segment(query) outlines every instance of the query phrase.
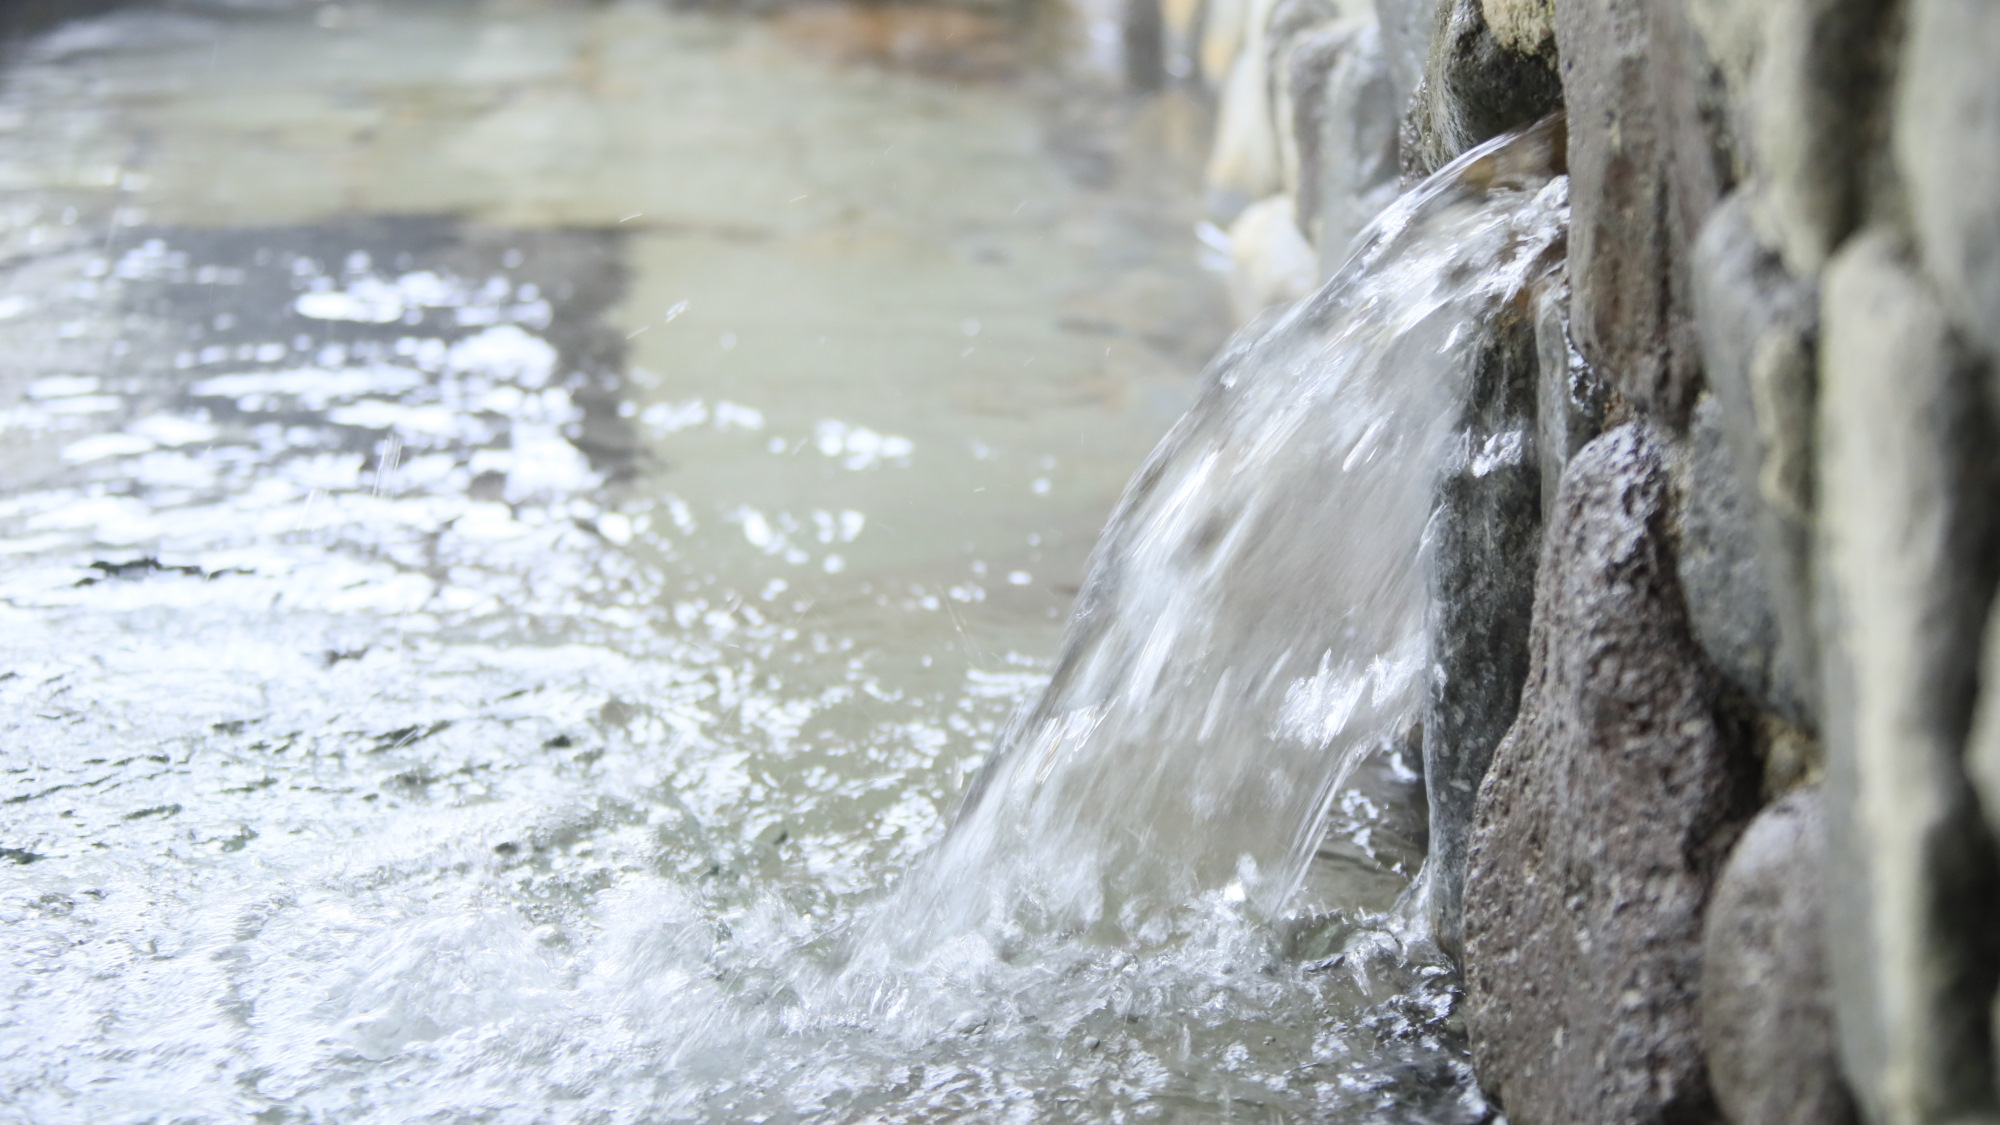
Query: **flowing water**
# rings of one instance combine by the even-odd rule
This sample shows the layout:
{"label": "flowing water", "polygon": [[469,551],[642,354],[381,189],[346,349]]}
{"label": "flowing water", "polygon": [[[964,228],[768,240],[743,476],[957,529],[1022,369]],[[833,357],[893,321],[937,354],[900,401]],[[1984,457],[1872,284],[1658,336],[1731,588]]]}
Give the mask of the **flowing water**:
{"label": "flowing water", "polygon": [[[1422,526],[1476,324],[1528,281],[1560,234],[1561,198],[1526,146],[1473,160],[1400,203],[1327,291],[1190,381],[1217,339],[1218,294],[1192,254],[1200,111],[1171,97],[1135,102],[1096,78],[1097,22],[813,7],[756,19],[552,0],[270,3],[129,6],[36,32],[0,72],[0,1100],[0,1119],[29,1121],[1478,1120],[1444,970],[1400,909],[1421,858],[1421,789],[1403,742],[1420,651]],[[1125,500],[1083,581],[1084,557],[1126,477],[1192,401]]]}

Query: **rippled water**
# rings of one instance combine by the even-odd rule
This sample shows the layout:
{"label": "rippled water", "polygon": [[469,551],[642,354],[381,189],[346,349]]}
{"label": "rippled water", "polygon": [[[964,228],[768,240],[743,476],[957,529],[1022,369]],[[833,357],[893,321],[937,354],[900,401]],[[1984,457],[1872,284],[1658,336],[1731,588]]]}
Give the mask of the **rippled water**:
{"label": "rippled water", "polygon": [[[318,3],[131,8],[47,29],[15,48],[0,79],[0,1082],[0,1117],[32,1121],[1102,1120],[1480,1118],[1450,1022],[1450,975],[1403,950],[1391,909],[1421,854],[1415,779],[1395,752],[1361,760],[1302,893],[1272,922],[1227,887],[1188,886],[1148,932],[1111,937],[1022,916],[937,928],[914,903],[939,875],[1005,888],[1020,864],[921,864],[1013,716],[1042,692],[1087,552],[1125,479],[1195,394],[1192,374],[1220,339],[1219,295],[1192,253],[1200,112],[1175,100],[1130,101],[1093,76],[1090,24],[813,7],[758,20],[543,0]],[[883,962],[884,934],[927,934],[921,955]]]}

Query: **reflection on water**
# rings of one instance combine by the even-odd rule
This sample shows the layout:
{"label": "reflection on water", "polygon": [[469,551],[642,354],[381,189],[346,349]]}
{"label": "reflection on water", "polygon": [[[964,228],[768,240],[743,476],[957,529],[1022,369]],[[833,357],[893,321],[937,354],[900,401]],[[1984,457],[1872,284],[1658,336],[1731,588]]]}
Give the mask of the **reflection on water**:
{"label": "reflection on water", "polygon": [[[1072,33],[958,13],[805,9],[763,21],[553,0],[273,3],[119,9],[48,29],[16,49],[0,83],[0,947],[0,1083],[5,1113],[32,1121],[309,1120],[1167,1119],[1374,1112],[1426,1075],[1459,1074],[1434,1034],[1450,1009],[1448,981],[1388,979],[1342,961],[1340,922],[1261,926],[1222,902],[1157,949],[967,947],[948,1019],[827,986],[856,918],[932,842],[1008,716],[1040,688],[1087,551],[1125,479],[1192,396],[1191,374],[1219,339],[1220,304],[1188,241],[1198,112],[1171,99],[1132,103],[1073,65]],[[1389,764],[1344,799],[1331,851],[1394,897],[1414,859],[1399,812],[1412,780]],[[1371,1040],[1414,1043],[1394,1069],[1352,1058]]]}

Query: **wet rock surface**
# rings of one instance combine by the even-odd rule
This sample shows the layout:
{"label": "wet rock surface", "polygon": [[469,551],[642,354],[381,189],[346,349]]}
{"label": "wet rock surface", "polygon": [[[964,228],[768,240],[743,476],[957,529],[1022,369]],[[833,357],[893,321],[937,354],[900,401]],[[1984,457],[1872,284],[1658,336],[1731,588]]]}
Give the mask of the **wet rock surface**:
{"label": "wet rock surface", "polygon": [[1839,1069],[1823,938],[1825,822],[1822,797],[1816,788],[1796,791],[1762,811],[1743,833],[1715,885],[1704,930],[1701,1019],[1711,1087],[1732,1125],[1849,1125],[1858,1119]]}
{"label": "wet rock surface", "polygon": [[1545,520],[1553,508],[1563,470],[1574,455],[1603,429],[1607,390],[1575,349],[1569,333],[1570,292],[1565,271],[1550,280],[1534,298],[1535,331],[1537,354],[1537,454],[1539,461],[1541,504]]}
{"label": "wet rock surface", "polygon": [[1928,286],[1914,274],[1899,239],[1876,231],[1854,241],[1830,264],[1823,285],[1819,468],[1821,496],[1817,549],[1822,559],[1828,802],[1833,880],[1828,905],[1844,1066],[1871,1121],[1914,1122],[1989,1111],[1995,1106],[1987,1008],[1996,978],[1990,905],[1996,890],[1992,846],[1960,759],[1973,705],[1981,626],[1993,579],[1992,435],[1976,374]]}
{"label": "wet rock surface", "polygon": [[1514,720],[1527,671],[1529,622],[1541,533],[1540,467],[1534,457],[1536,357],[1533,325],[1524,306],[1497,321],[1472,377],[1457,454],[1440,479],[1433,519],[1429,689],[1423,724],[1423,758],[1429,813],[1429,910],[1433,932],[1441,947],[1456,957],[1463,942],[1462,901],[1466,851],[1476,795],[1495,748]]}
{"label": "wet rock surface", "polygon": [[1719,685],[1690,634],[1667,544],[1670,478],[1666,449],[1649,427],[1630,423],[1593,440],[1569,465],[1546,542],[1537,579],[1530,671],[1520,716],[1496,753],[1478,797],[1466,883],[1467,1021],[1478,1073],[1513,1121],[1639,1122],[1705,1120],[1715,1113],[1704,1073],[1696,1008],[1701,969],[1701,927],[1711,881],[1755,795],[1756,769],[1715,714]]}

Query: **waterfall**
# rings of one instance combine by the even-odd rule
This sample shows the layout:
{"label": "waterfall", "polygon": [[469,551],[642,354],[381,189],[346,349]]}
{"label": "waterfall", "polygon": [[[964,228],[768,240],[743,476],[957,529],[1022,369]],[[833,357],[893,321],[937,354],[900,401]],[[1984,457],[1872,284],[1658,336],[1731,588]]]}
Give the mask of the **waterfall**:
{"label": "waterfall", "polygon": [[905,886],[914,934],[937,936],[990,924],[1125,938],[1144,935],[1161,913],[1207,893],[1275,914],[1296,889],[1314,852],[1329,803],[1362,758],[1412,733],[1421,715],[1427,659],[1425,553],[1437,476],[1457,448],[1463,392],[1488,324],[1549,270],[1562,251],[1568,209],[1558,121],[1475,148],[1393,204],[1359,239],[1349,260],[1320,291],[1269,325],[1248,330],[1209,367],[1204,392],[1131,483],[1097,548],[1052,680],[978,774],[945,841]]}

